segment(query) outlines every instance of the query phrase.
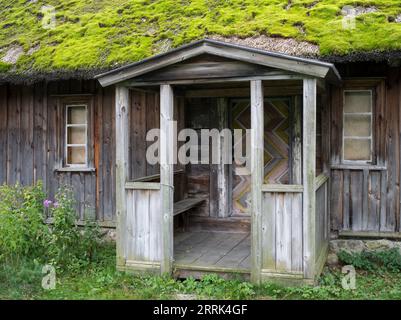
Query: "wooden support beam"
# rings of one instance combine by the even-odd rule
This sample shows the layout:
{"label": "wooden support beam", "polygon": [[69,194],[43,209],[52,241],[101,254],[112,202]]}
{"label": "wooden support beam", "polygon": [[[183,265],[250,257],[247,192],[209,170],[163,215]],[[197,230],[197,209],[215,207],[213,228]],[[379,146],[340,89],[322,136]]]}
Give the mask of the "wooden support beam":
{"label": "wooden support beam", "polygon": [[264,97],[262,81],[260,80],[254,80],[250,82],[251,94],[251,195],[252,207],[251,211],[252,227],[251,261],[251,280],[256,283],[261,283],[262,255],[262,200],[263,168],[264,156],[263,158],[264,146],[263,138],[264,134]]}
{"label": "wooden support beam", "polygon": [[229,201],[230,197],[229,196],[230,192],[229,187],[229,164],[223,164],[226,157],[229,152],[226,147],[228,147],[228,142],[223,139],[228,139],[228,137],[224,137],[221,130],[228,128],[228,98],[218,98],[217,101],[218,128],[220,132],[220,136],[218,141],[218,145],[220,157],[220,162],[217,166],[217,177],[218,211],[218,218],[225,218],[229,216],[230,212],[230,206],[231,202]]}
{"label": "wooden support beam", "polygon": [[174,105],[174,96],[172,87],[169,85],[161,85],[160,88],[160,179],[161,199],[162,231],[162,249],[161,272],[171,274],[172,270],[173,256],[173,206],[174,196],[173,171],[174,173],[173,162],[174,129],[173,125]]}
{"label": "wooden support beam", "polygon": [[315,264],[316,260],[315,253],[315,235],[316,231],[315,218],[315,196],[316,146],[316,105],[317,83],[316,79],[305,78],[303,82],[304,85],[303,90],[303,183],[304,187],[303,200],[303,253],[304,260],[303,265],[305,278],[314,279],[315,275]]}
{"label": "wooden support beam", "polygon": [[116,212],[117,228],[116,232],[117,236],[117,266],[125,266],[125,260],[124,235],[128,227],[126,224],[126,197],[125,184],[127,180],[128,170],[128,121],[129,99],[129,92],[128,88],[121,86],[116,86],[116,90],[115,97],[116,101],[115,105],[116,119],[116,141],[119,141],[116,145]]}

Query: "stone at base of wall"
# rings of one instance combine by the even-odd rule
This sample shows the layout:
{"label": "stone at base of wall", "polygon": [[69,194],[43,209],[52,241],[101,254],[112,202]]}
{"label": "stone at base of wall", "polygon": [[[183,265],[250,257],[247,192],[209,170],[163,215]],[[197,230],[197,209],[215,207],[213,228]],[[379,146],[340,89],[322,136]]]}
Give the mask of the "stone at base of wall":
{"label": "stone at base of wall", "polygon": [[385,239],[371,240],[345,239],[335,239],[331,240],[330,239],[329,252],[327,259],[327,265],[332,266],[337,265],[339,261],[337,255],[341,250],[347,251],[351,253],[359,253],[363,251],[378,251],[396,248],[401,252],[401,241],[393,241]]}

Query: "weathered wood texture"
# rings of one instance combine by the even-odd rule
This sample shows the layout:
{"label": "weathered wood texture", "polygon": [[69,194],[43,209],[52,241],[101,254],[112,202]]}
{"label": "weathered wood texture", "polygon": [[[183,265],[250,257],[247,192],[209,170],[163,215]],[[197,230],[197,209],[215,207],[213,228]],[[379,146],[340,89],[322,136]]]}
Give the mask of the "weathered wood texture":
{"label": "weathered wood texture", "polygon": [[[32,85],[0,85],[0,184],[5,183],[12,184],[19,182],[25,185],[42,180],[49,197],[53,198],[59,186],[66,184],[72,186],[77,202],[78,218],[83,219],[85,215],[92,215],[96,210],[96,216],[99,221],[109,222],[114,220],[115,205],[115,131],[114,88],[102,88],[94,81],[69,80],[53,82],[39,82]],[[63,136],[63,120],[62,103],[67,98],[71,101],[88,101],[91,105],[90,111],[92,115],[90,147],[93,156],[89,164],[95,170],[69,171],[57,171],[62,166],[61,155]]]}
{"label": "weathered wood texture", "polygon": [[251,95],[251,180],[251,217],[252,223],[251,246],[251,279],[255,282],[260,282],[261,278],[262,260],[262,217],[263,213],[262,186],[264,178],[264,94],[261,80],[250,81]]}
{"label": "weathered wood texture", "polygon": [[174,97],[173,88],[169,85],[161,85],[160,88],[160,178],[161,188],[160,192],[161,200],[161,204],[159,215],[161,219],[159,223],[161,226],[161,236],[162,240],[161,245],[161,273],[172,273],[173,255],[173,214],[174,192],[173,169],[174,156],[173,152],[174,136],[173,122],[174,118]]}
{"label": "weathered wood texture", "polygon": [[126,228],[123,232],[123,237],[126,260],[152,262],[160,262],[162,255],[162,222],[160,194],[160,190],[126,190],[126,205],[127,211]]}
{"label": "weathered wood texture", "polygon": [[302,142],[303,156],[302,170],[304,191],[303,192],[303,233],[303,269],[305,278],[312,279],[315,277],[315,236],[316,232],[315,219],[315,186],[316,164],[316,112],[317,90],[317,83],[316,79],[305,78],[303,82],[303,144]]}
{"label": "weathered wood texture", "polygon": [[298,273],[303,271],[303,242],[302,219],[302,192],[263,192],[263,199],[262,234],[262,269],[274,273]]}
{"label": "weathered wood texture", "polygon": [[316,189],[315,221],[316,231],[315,244],[316,242],[315,251],[315,257],[316,261],[317,261],[327,247],[329,240],[329,211],[328,192],[329,184],[327,179],[325,182]]}
{"label": "weathered wood texture", "polygon": [[[329,96],[331,107],[331,192],[330,202],[331,212],[331,228],[336,231],[353,232],[387,232],[392,233],[401,231],[400,220],[400,168],[401,98],[400,94],[401,86],[400,78],[401,72],[398,68],[392,68],[381,65],[359,64],[346,66],[342,72],[345,76],[352,77],[374,76],[384,78],[368,79],[357,79],[345,81],[343,88],[331,88]],[[367,165],[344,165],[341,160],[342,156],[342,103],[343,89],[372,89],[374,98],[373,105],[373,162]]]}

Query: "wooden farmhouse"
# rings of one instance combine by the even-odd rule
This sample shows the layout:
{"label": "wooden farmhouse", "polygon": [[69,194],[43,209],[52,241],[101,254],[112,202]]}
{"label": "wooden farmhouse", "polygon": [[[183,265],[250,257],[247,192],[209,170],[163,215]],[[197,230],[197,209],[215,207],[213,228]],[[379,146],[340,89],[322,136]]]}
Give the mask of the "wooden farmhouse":
{"label": "wooden farmhouse", "polygon": [[[242,277],[257,283],[268,280],[313,284],[321,272],[326,260],[330,238],[401,238],[400,208],[401,150],[401,51],[396,48],[371,44],[353,49],[353,40],[340,32],[327,35],[350,45],[345,53],[329,47],[324,54],[319,52],[319,33],[307,24],[320,7],[318,2],[308,9],[311,17],[305,15],[304,38],[294,40],[277,30],[279,38],[250,34],[239,37],[225,35],[208,37],[206,31],[198,37],[145,55],[121,60],[118,67],[102,56],[111,52],[100,36],[98,61],[85,63],[86,48],[94,47],[88,28],[72,42],[53,33],[75,22],[56,17],[55,30],[44,29],[43,35],[57,38],[54,47],[43,38],[31,38],[33,53],[18,37],[19,27],[0,27],[9,32],[8,38],[0,31],[0,162],[0,184],[32,184],[40,180],[51,198],[62,184],[71,186],[76,197],[77,219],[80,223],[93,214],[103,228],[116,229],[117,267],[121,270],[170,274],[177,277],[200,276],[209,273]],[[195,134],[194,148],[186,151],[199,153],[209,149],[206,159],[187,163],[174,160],[181,147],[188,145],[188,136],[181,139],[179,133],[183,128]],[[400,37],[401,29],[395,21],[385,20],[394,35]],[[218,131],[217,140],[201,138],[205,129]],[[228,149],[235,149],[239,146],[244,163],[239,163]],[[148,161],[149,149],[156,143],[157,162]],[[106,21],[103,27],[96,22],[92,27],[97,30],[113,30]],[[53,58],[43,69],[39,63],[46,54]],[[159,137],[149,140],[149,131],[159,129]],[[129,50],[136,50],[125,37],[108,41],[126,41]],[[314,32],[315,40],[308,42],[308,28]],[[356,31],[360,22],[369,12],[357,16]],[[64,53],[72,48],[78,49],[69,56]],[[337,15],[332,15],[338,25],[342,22]],[[82,12],[82,22],[89,18]],[[74,66],[67,69],[66,60]],[[218,156],[212,154],[212,143]],[[74,41],[82,41],[80,48]]]}

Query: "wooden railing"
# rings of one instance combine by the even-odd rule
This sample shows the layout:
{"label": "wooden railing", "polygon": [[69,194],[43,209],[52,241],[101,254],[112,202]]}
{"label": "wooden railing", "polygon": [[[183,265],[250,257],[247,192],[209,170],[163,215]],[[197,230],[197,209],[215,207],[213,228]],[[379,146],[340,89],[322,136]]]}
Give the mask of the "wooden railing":
{"label": "wooden railing", "polygon": [[328,200],[329,192],[329,178],[327,174],[323,173],[315,178],[315,229],[316,239],[315,250],[316,268],[321,270],[324,264],[327,253],[329,238],[330,225],[329,218],[329,204]]}
{"label": "wooden railing", "polygon": [[303,263],[303,230],[302,213],[303,185],[270,185],[262,184],[263,200],[263,204],[262,227],[263,231],[262,238],[262,272],[265,274],[284,274],[288,277],[302,277]]}

